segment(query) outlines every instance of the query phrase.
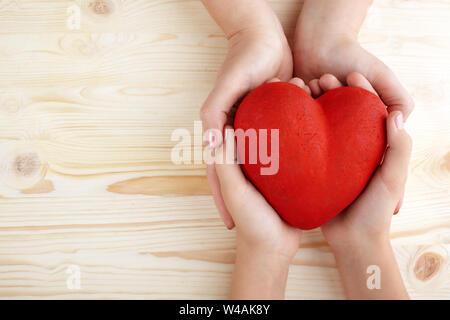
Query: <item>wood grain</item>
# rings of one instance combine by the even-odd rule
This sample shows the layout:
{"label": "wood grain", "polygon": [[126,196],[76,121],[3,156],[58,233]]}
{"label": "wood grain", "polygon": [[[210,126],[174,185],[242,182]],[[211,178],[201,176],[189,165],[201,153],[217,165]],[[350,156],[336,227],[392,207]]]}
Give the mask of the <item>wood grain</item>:
{"label": "wood grain", "polygon": [[[226,230],[219,218],[209,192],[202,164],[174,164],[169,157],[174,144],[170,136],[175,129],[186,129],[194,135],[194,121],[199,119],[198,111],[210,89],[227,51],[226,39],[198,0],[148,0],[58,1],[4,0],[0,2],[0,298],[58,298],[142,298],[213,299],[226,297],[234,262],[235,233]],[[391,236],[397,259],[410,294],[415,298],[449,299],[450,197],[450,0],[377,0],[371,9],[360,34],[361,44],[392,67],[415,99],[416,108],[406,126],[415,141],[404,207],[393,220]],[[291,267],[287,288],[288,299],[317,299],[344,298],[333,255],[319,230],[305,232],[303,243]],[[270,0],[287,34],[292,35],[301,3],[297,0]],[[81,289],[67,289],[67,272],[71,265],[80,266]],[[80,29],[68,29],[68,8],[74,5],[80,8]]]}

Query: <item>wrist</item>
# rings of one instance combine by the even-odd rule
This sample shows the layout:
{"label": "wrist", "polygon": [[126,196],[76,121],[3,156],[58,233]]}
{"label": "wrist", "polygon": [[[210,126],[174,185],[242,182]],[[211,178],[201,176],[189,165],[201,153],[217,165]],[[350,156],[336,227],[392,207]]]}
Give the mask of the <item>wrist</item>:
{"label": "wrist", "polygon": [[295,35],[294,53],[302,59],[309,61],[316,60],[321,57],[325,59],[329,59],[329,55],[335,49],[340,47],[358,44],[358,36],[360,28],[366,15],[366,11],[370,6],[373,1],[369,0],[354,1],[342,0],[329,1],[327,0],[305,0],[301,13],[298,19]]}
{"label": "wrist", "polygon": [[380,234],[372,235],[362,234],[357,235],[348,235],[344,238],[340,239],[339,241],[329,242],[329,244],[336,257],[341,256],[349,256],[350,251],[352,256],[359,255],[363,253],[374,253],[384,251],[391,248],[390,240],[388,235]]}
{"label": "wrist", "polygon": [[330,41],[342,39],[352,40],[356,41],[359,31],[367,13],[368,8],[372,5],[373,0],[360,0],[356,1],[342,0],[336,0],[332,1],[326,0],[305,0],[299,19],[297,27],[297,31],[304,35],[309,35],[311,39],[318,39],[321,41],[325,40]]}
{"label": "wrist", "polygon": [[345,246],[340,246],[334,251],[337,267],[340,273],[346,295],[350,299],[381,299],[385,300],[400,299],[408,299],[409,297],[404,285],[390,242],[385,239],[380,239],[367,241],[363,239],[360,243],[349,244]]}
{"label": "wrist", "polygon": [[236,250],[236,260],[243,261],[247,263],[257,264],[266,270],[270,270],[271,274],[277,274],[286,273],[295,254],[287,254],[281,250],[277,250],[276,248],[267,247],[263,245],[257,244],[249,244],[242,240],[238,240]]}
{"label": "wrist", "polygon": [[[226,33],[226,34],[230,48],[240,43],[260,43],[269,44],[273,47],[277,47],[282,48],[282,45],[287,44],[287,40],[279,22],[277,23],[266,23],[254,24],[248,27],[244,26],[236,30],[232,33]],[[279,43],[279,46],[275,45]]]}
{"label": "wrist", "polygon": [[224,32],[228,40],[238,33],[259,29],[264,30],[272,30],[275,26],[277,29],[281,27],[278,18],[268,3],[264,0],[248,0],[244,1],[240,0],[229,0],[225,1],[221,0],[202,0],[203,3],[211,15]]}
{"label": "wrist", "polygon": [[284,297],[289,268],[289,263],[284,259],[279,259],[270,252],[262,250],[258,248],[252,248],[239,244],[236,251],[236,258],[230,293],[230,299],[283,299]]}
{"label": "wrist", "polygon": [[240,12],[242,14],[234,13],[230,15],[235,17],[230,19],[229,18],[230,24],[222,28],[231,46],[234,42],[238,42],[241,40],[255,42],[267,41],[274,42],[280,42],[287,41],[281,24],[277,16],[269,5],[265,1],[257,0],[250,0],[250,2],[243,2],[239,1],[238,3],[244,7]]}
{"label": "wrist", "polygon": [[312,22],[311,25],[303,27],[296,32],[294,43],[294,54],[299,56],[308,61],[315,60],[322,57],[325,59],[329,59],[329,55],[332,51],[342,47],[349,47],[359,45],[357,38],[357,34],[348,30],[341,30],[330,27],[320,27],[319,30],[312,32],[308,32],[308,30],[315,30],[316,26]]}

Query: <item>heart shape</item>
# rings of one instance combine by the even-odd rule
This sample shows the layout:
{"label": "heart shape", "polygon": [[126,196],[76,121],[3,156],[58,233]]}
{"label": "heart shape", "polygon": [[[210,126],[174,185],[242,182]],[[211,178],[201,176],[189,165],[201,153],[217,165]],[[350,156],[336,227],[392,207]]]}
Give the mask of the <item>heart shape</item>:
{"label": "heart shape", "polygon": [[298,228],[306,230],[319,227],[334,217],[352,203],[364,189],[374,171],[381,161],[386,148],[386,108],[382,101],[373,93],[358,87],[342,87],[328,91],[315,100],[302,89],[290,83],[276,82],[263,84],[249,93],[240,104],[236,113],[234,124],[235,130],[255,129],[258,138],[266,139],[259,129],[267,129],[267,149],[269,154],[271,149],[271,129],[279,129],[279,169],[275,175],[261,175],[261,169],[271,166],[259,157],[254,164],[249,163],[249,143],[238,143],[237,149],[240,160],[244,162],[242,168],[248,179],[255,185],[270,204],[286,222]]}

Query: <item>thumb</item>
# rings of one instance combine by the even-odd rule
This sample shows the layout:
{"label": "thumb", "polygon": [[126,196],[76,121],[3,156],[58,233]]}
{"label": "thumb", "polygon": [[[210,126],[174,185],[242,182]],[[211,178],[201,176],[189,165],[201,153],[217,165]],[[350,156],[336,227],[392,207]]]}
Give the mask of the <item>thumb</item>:
{"label": "thumb", "polygon": [[210,93],[203,105],[200,112],[200,116],[203,124],[204,132],[206,143],[209,147],[214,148],[220,146],[223,140],[222,137],[222,133],[227,120],[228,115],[234,104],[246,93],[247,89],[237,81],[238,77],[234,77],[230,74],[225,76],[219,76],[213,89]]}
{"label": "thumb", "polygon": [[402,195],[408,172],[408,166],[411,154],[412,146],[412,140],[404,128],[404,121],[402,112],[398,111],[394,111],[389,114],[387,120],[387,139],[388,147],[382,164],[379,170],[382,179],[388,190],[393,194],[395,198],[399,200]]}

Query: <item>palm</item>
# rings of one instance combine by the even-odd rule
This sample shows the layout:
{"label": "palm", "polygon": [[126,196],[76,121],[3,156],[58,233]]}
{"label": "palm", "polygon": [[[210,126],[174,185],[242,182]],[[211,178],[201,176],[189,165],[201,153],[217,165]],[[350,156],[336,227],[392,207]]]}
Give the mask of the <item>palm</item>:
{"label": "palm", "polygon": [[301,231],[285,223],[252,184],[248,182],[245,187],[240,193],[240,197],[238,198],[230,194],[224,194],[225,201],[232,206],[240,209],[240,215],[235,217],[238,233],[242,236],[245,241],[249,242],[253,246],[272,247],[278,252],[286,256],[290,256],[296,253],[299,246],[301,238]]}
{"label": "palm", "polygon": [[389,192],[385,182],[382,180],[379,168],[371,180],[367,187],[359,197],[347,208],[337,216],[327,223],[322,226],[323,235],[330,244],[334,244],[346,237],[351,233],[361,233],[374,236],[373,238],[385,237],[389,235],[390,224],[394,207],[392,207],[392,196]]}

